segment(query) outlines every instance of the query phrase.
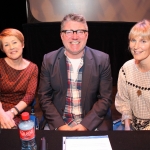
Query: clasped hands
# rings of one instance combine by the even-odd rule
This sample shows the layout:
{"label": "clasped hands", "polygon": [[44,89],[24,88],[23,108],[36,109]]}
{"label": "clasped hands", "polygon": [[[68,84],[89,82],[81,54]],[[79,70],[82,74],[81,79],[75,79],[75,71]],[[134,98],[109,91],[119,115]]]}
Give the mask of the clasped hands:
{"label": "clasped hands", "polygon": [[57,129],[60,131],[87,131],[87,130],[83,125],[79,124],[73,127],[71,127],[66,124],[66,125],[61,126]]}
{"label": "clasped hands", "polygon": [[6,112],[2,110],[1,112],[0,110],[0,128],[9,129],[11,129],[16,126],[16,125],[13,119],[14,116],[12,115],[10,111],[6,111]]}

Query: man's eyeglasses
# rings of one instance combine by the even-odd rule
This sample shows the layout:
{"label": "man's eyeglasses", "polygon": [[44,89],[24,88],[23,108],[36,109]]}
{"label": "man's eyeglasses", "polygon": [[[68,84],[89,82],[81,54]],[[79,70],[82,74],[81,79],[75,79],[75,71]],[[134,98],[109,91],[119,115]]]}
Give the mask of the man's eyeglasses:
{"label": "man's eyeglasses", "polygon": [[74,31],[78,36],[82,36],[86,33],[84,32],[88,32],[88,30],[84,30],[78,29],[80,30],[64,30],[60,31],[63,32],[67,35],[66,36],[70,37],[74,35]]}

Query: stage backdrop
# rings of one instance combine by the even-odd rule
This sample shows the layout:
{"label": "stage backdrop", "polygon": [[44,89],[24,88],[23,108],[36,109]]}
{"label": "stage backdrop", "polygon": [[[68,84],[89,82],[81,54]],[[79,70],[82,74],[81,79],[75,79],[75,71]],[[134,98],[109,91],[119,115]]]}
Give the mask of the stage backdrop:
{"label": "stage backdrop", "polygon": [[136,22],[141,20],[145,18],[150,19],[150,0],[27,0],[27,4],[28,22],[34,22],[38,21],[43,22],[54,22],[61,21],[64,15],[68,14],[69,13],[76,13],[83,14],[85,17],[87,21],[110,21],[114,22],[115,21]]}

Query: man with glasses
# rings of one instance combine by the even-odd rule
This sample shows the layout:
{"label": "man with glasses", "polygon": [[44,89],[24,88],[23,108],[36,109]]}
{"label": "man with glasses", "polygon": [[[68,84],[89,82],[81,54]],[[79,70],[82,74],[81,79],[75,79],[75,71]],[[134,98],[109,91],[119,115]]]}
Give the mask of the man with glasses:
{"label": "man with glasses", "polygon": [[43,61],[41,69],[39,88],[38,94],[41,108],[50,130],[64,130],[73,131],[112,130],[112,123],[111,116],[109,111],[112,101],[111,97],[112,91],[112,84],[111,69],[108,55],[100,51],[87,47],[86,45],[88,37],[88,27],[85,19],[82,15],[74,14],[67,14],[63,19],[61,23],[61,31],[60,35],[64,46],[55,51],[49,53],[45,55]]}

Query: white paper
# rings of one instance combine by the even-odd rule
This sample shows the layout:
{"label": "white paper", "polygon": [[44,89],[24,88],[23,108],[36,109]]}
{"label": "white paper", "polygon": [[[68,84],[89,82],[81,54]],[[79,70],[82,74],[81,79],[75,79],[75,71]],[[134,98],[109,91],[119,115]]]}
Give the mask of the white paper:
{"label": "white paper", "polygon": [[63,150],[112,150],[108,136],[109,135],[104,135],[106,136],[81,136],[67,137],[63,137]]}

